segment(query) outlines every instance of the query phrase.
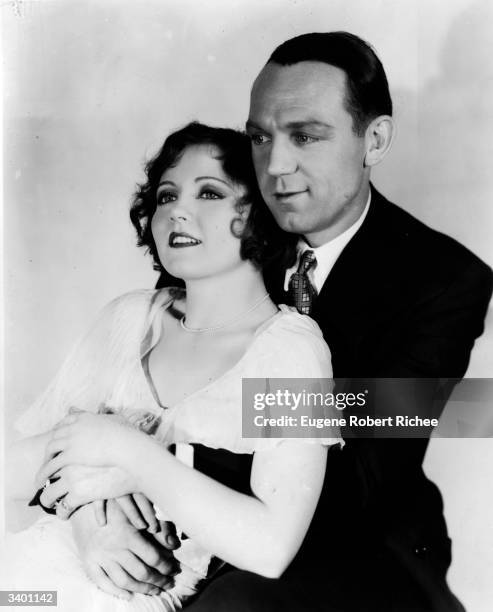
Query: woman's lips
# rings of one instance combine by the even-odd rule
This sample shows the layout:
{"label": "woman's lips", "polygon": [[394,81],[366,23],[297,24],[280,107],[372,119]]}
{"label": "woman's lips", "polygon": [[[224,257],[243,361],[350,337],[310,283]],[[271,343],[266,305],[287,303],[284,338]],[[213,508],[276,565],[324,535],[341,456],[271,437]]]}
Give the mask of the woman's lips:
{"label": "woman's lips", "polygon": [[169,241],[168,243],[171,248],[183,248],[195,246],[201,244],[201,241],[187,233],[183,232],[172,232],[169,237]]}

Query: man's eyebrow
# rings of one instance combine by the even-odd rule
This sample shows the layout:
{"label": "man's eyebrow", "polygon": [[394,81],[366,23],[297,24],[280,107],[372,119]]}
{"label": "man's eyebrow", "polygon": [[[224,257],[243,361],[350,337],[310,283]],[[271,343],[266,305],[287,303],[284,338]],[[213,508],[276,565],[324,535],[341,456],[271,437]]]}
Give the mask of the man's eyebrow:
{"label": "man's eyebrow", "polygon": [[259,126],[252,121],[248,119],[245,126],[246,130],[251,129],[261,129],[260,126]]}
{"label": "man's eyebrow", "polygon": [[312,127],[318,128],[317,127],[325,128],[330,130],[334,129],[334,126],[324,122],[314,119],[307,119],[305,120],[288,122],[285,127],[289,129],[302,129]]}
{"label": "man's eyebrow", "polygon": [[195,182],[197,182],[201,180],[213,180],[218,181],[224,184],[229,187],[231,187],[231,185],[226,181],[220,178],[212,176],[201,176],[195,178]]}
{"label": "man's eyebrow", "polygon": [[[331,130],[335,128],[332,125],[316,119],[307,119],[296,121],[290,121],[283,126],[288,129],[305,129],[310,127],[319,128],[325,128]],[[251,129],[256,129],[261,130],[263,129],[252,121],[248,120],[246,123],[246,130]]]}

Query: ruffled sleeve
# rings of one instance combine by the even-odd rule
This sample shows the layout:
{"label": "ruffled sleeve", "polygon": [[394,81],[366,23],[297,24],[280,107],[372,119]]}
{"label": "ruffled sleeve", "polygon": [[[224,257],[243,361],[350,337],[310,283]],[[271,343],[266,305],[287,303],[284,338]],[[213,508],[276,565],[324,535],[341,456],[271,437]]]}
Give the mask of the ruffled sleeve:
{"label": "ruffled sleeve", "polygon": [[[333,390],[331,357],[330,351],[316,322],[309,317],[300,314],[294,309],[282,305],[278,323],[269,327],[263,334],[263,348],[254,368],[248,373],[249,377],[268,379],[265,384],[275,386],[275,379],[283,379],[283,389],[288,389],[296,393],[305,392],[323,394],[326,398]],[[307,433],[304,437],[293,437],[289,427],[284,427],[285,437],[269,437],[269,427],[262,431],[264,436],[250,440],[254,451],[268,450],[287,440],[296,440],[302,443],[320,444],[327,446],[337,444],[344,445],[338,425],[331,425],[319,429],[312,427],[301,429]],[[339,416],[335,411],[329,410],[327,416]],[[299,413],[293,411],[292,416],[299,418]],[[296,431],[300,431],[299,419]]]}
{"label": "ruffled sleeve", "polygon": [[277,315],[278,319],[274,323],[258,331],[262,341],[262,349],[260,353],[260,358],[257,362],[257,373],[259,377],[270,378],[332,378],[332,368],[330,351],[316,322],[308,316],[301,315],[293,308],[283,305],[279,305],[281,312]]}
{"label": "ruffled sleeve", "polygon": [[113,300],[103,309],[90,329],[74,346],[50,385],[16,421],[15,427],[24,436],[39,434],[50,429],[67,414],[70,407],[75,407],[82,410],[95,412],[108,401],[122,377],[135,361],[155,297],[159,293],[161,302],[171,299],[168,295],[153,290],[142,290],[125,294]]}

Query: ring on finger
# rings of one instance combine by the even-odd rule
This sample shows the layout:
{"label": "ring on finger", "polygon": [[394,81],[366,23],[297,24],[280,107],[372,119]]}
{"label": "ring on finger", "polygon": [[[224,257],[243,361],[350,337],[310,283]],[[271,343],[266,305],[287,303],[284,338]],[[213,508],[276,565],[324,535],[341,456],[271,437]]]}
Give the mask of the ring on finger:
{"label": "ring on finger", "polygon": [[57,510],[60,508],[65,512],[68,513],[71,511],[71,507],[69,505],[65,500],[66,499],[60,499],[55,502],[54,506],[55,506]]}

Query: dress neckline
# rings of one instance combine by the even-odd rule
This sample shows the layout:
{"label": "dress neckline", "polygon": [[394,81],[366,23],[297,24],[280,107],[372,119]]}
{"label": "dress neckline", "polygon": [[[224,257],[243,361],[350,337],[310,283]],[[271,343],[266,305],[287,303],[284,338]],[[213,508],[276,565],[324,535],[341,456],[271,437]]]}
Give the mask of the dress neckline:
{"label": "dress neckline", "polygon": [[[149,362],[150,354],[161,338],[163,333],[163,314],[172,307],[176,299],[169,295],[169,290],[165,288],[159,290],[154,295],[150,305],[148,326],[141,343],[140,362],[142,372],[147,383],[147,386],[154,401],[162,410],[171,411],[175,410],[196,396],[209,390],[217,385],[227,376],[239,368],[250,353],[260,337],[276,323],[284,314],[293,312],[291,308],[283,304],[278,305],[278,311],[258,326],[251,340],[240,358],[228,369],[205,385],[194,391],[172,406],[164,406],[161,402],[149,369]],[[162,302],[155,310],[153,306],[162,292],[168,293],[169,299]],[[148,338],[150,333],[152,339],[148,347],[142,352],[142,346]]]}

